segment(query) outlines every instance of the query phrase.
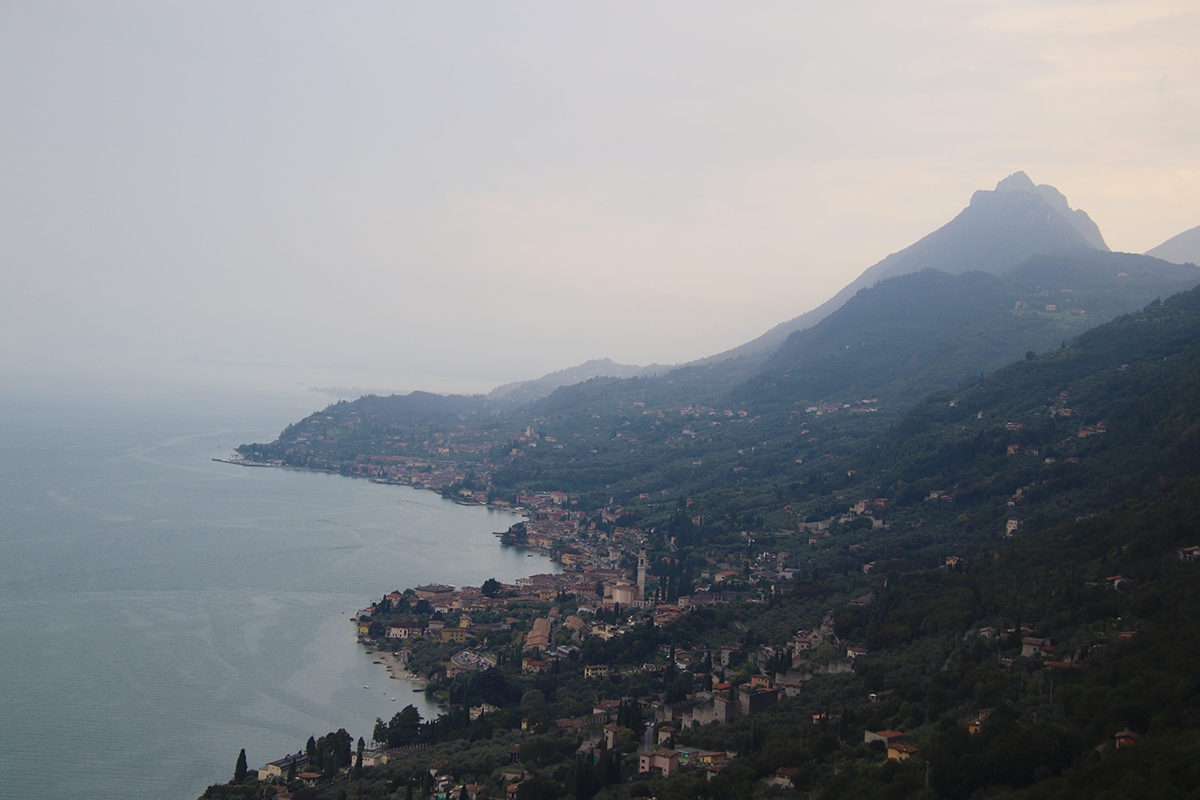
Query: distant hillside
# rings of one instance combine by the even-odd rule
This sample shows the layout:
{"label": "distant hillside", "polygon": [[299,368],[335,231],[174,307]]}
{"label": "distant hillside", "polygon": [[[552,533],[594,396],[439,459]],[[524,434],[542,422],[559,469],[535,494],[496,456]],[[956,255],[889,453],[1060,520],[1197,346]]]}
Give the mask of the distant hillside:
{"label": "distant hillside", "polygon": [[740,502],[753,507],[756,492],[801,470],[799,481],[835,494],[849,483],[856,458],[928,393],[971,382],[1029,353],[1056,351],[1085,330],[1198,284],[1200,269],[1144,256],[1108,252],[1084,215],[1074,214],[1055,189],[1034,186],[1022,173],[1002,181],[995,192],[977,192],[969,207],[943,228],[867,271],[872,282],[817,324],[791,334],[768,360],[766,352],[687,365],[662,372],[598,360],[533,381],[502,387],[489,396],[463,397],[418,393],[335,404],[284,430],[276,442],[243,446],[238,452],[249,459],[352,472],[380,456],[455,460],[487,470],[497,492],[550,488],[590,495],[580,502],[650,503],[649,497],[692,495],[738,487]]}
{"label": "distant hillside", "polygon": [[[841,309],[811,329],[795,333],[763,367],[741,359],[683,368],[659,377],[628,380],[600,379],[561,389],[528,410],[538,430],[556,437],[555,448],[522,449],[494,478],[503,488],[555,486],[577,493],[604,487],[615,497],[667,491],[692,494],[735,483],[750,484],[792,472],[795,462],[849,458],[928,393],[974,379],[1034,352],[1056,350],[1084,330],[1200,283],[1200,270],[1140,256],[1087,249],[1056,256],[1035,256],[1002,276],[976,272],[954,275],[931,270],[891,278],[859,293]],[[730,367],[743,364],[741,377]]]}
{"label": "distant hillside", "polygon": [[1173,237],[1156,247],[1146,252],[1147,255],[1165,260],[1174,263],[1182,264],[1186,263],[1200,264],[1200,225]]}
{"label": "distant hillside", "polygon": [[[362,456],[435,454],[493,463],[495,485],[504,491],[551,486],[572,492],[605,491],[616,498],[662,490],[696,492],[735,481],[748,484],[792,471],[794,462],[829,457],[848,458],[928,393],[979,377],[1031,352],[1053,351],[1086,329],[1200,282],[1200,270],[1143,256],[1081,249],[1065,254],[1035,256],[1001,276],[980,272],[952,274],[931,270],[890,278],[863,292],[813,328],[795,333],[766,365],[750,357],[678,368],[663,375],[633,378],[598,377],[557,388],[548,396],[525,405],[482,397],[439,396],[419,393],[336,404],[286,429],[277,442],[240,448],[246,458],[338,470]],[[552,446],[512,445],[512,437],[528,430],[553,437]]]}
{"label": "distant hillside", "polygon": [[328,469],[370,454],[395,454],[398,448],[404,448],[400,433],[419,436],[426,430],[457,429],[464,421],[478,419],[489,410],[487,401],[481,396],[443,395],[416,391],[409,394],[385,396],[368,395],[351,402],[340,401],[287,426],[274,442],[243,444],[236,449],[239,457],[254,461],[277,461],[291,466]]}
{"label": "distant hillside", "polygon": [[950,222],[907,248],[891,255],[871,267],[832,298],[811,311],[776,326],[755,340],[696,363],[718,361],[726,358],[772,352],[793,332],[811,327],[842,306],[861,289],[869,287],[886,278],[928,269],[954,274],[976,270],[999,275],[1036,254],[1056,254],[1093,250],[1108,251],[1098,228],[1084,211],[1070,209],[1064,196],[1053,187],[1045,185],[1035,186],[1022,171],[1001,180],[994,191],[979,190],[973,195],[969,205]]}
{"label": "distant hillside", "polygon": [[1030,352],[1051,350],[1085,330],[1159,298],[1193,287],[1200,279],[1200,270],[1135,255],[1081,249],[1068,254],[1035,256],[1000,276],[977,272],[954,275],[932,270],[886,279],[857,295],[815,327],[792,333],[756,377],[734,395],[749,403],[779,402],[809,405],[828,400],[848,401],[862,397],[878,397],[884,404],[908,404],[937,389],[953,385],[970,376],[992,371]]}
{"label": "distant hillside", "polygon": [[506,401],[516,404],[528,403],[549,396],[556,388],[580,383],[598,377],[632,378],[663,373],[673,368],[660,365],[643,366],[618,364],[609,358],[591,360],[577,366],[553,372],[537,379],[506,384],[493,389],[486,397],[491,401]]}

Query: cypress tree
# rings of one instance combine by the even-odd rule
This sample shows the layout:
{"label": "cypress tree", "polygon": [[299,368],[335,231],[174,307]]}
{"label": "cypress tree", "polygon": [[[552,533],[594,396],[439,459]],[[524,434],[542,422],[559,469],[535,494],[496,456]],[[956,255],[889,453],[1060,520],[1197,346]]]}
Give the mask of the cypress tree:
{"label": "cypress tree", "polygon": [[245,780],[248,771],[246,755],[244,748],[242,748],[236,761],[233,783],[240,784]]}
{"label": "cypress tree", "polygon": [[606,741],[602,739],[599,745],[599,753],[597,757],[597,769],[599,788],[603,788],[608,785],[610,776],[609,761],[607,746]]}

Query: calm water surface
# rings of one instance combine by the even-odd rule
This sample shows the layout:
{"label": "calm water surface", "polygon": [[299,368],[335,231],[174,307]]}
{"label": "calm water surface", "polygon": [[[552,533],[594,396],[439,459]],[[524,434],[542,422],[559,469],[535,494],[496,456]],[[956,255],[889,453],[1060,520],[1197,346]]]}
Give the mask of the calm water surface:
{"label": "calm water surface", "polygon": [[229,779],[239,749],[245,747],[252,768],[301,747],[308,737],[341,728],[369,740],[373,721],[414,702],[426,717],[436,713],[406,683],[389,680],[356,643],[349,614],[385,592],[435,580],[467,586],[553,569],[548,561],[501,549],[490,532],[505,529],[515,518],[481,508],[458,506],[428,492],[376,485],[362,480],[283,470],[242,468],[212,462],[241,442],[271,440],[284,425],[325,404],[319,398],[190,396],[165,393],[103,398],[0,394],[0,793],[0,797],[195,798],[208,784]]}

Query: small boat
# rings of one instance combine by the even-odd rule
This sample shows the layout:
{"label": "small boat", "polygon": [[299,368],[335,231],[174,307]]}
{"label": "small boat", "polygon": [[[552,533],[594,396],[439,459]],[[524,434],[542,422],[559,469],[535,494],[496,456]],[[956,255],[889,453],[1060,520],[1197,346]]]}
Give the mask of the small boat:
{"label": "small boat", "polygon": [[366,685],[364,685],[363,688],[365,689],[369,689],[370,687]]}
{"label": "small boat", "polygon": [[395,702],[396,700],[396,698],[392,697],[394,698],[390,698],[392,702]]}

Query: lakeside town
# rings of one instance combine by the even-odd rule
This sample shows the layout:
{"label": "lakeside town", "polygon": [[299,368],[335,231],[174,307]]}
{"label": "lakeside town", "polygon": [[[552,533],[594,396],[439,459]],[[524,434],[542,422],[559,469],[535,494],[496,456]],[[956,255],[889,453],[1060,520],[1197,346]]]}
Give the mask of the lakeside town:
{"label": "lakeside town", "polygon": [[[584,680],[622,681],[640,677],[660,681],[667,675],[690,674],[699,691],[669,699],[638,699],[632,717],[645,732],[639,736],[637,772],[669,777],[682,769],[699,770],[715,778],[738,752],[712,751],[676,744],[673,734],[697,726],[756,715],[782,699],[797,696],[814,673],[846,673],[865,648],[847,648],[844,657],[829,657],[840,645],[829,613],[814,630],[799,630],[785,648],[762,647],[751,654],[752,674],[747,683],[743,647],[734,645],[713,649],[659,645],[649,660],[639,664],[586,663],[587,641],[610,642],[637,633],[639,626],[663,628],[691,609],[764,600],[746,584],[792,578],[785,552],[760,554],[751,564],[718,563],[699,573],[699,585],[681,596],[680,585],[652,574],[646,552],[649,532],[619,524],[628,512],[616,506],[590,514],[570,509],[579,499],[563,492],[518,493],[513,504],[462,488],[453,500],[511,511],[524,519],[498,535],[503,545],[544,553],[563,566],[564,571],[523,577],[508,585],[490,579],[479,587],[429,584],[391,592],[353,616],[358,640],[394,678],[423,686],[444,707],[448,707],[446,687],[472,673],[484,673],[507,661],[522,676],[559,674],[565,664],[580,662]],[[576,756],[596,762],[606,750],[619,751],[622,728],[613,720],[626,701],[605,698],[576,716],[553,719],[555,730],[584,737]],[[391,457],[383,464],[362,465],[355,474],[376,482],[437,490],[463,482],[464,471],[449,465],[438,468],[420,460]],[[338,777],[309,770],[312,754],[296,753],[271,762],[258,770],[259,782],[320,786]],[[388,746],[386,724],[373,737],[354,762],[360,770],[425,751],[430,745]],[[430,796],[439,798],[482,797],[482,785],[457,783],[442,761],[428,766],[434,782]],[[499,772],[505,796],[516,797],[521,782],[534,776],[520,766],[519,745],[511,747],[511,765]],[[503,709],[484,701],[466,710],[471,723]],[[789,770],[783,767],[771,785],[790,786]],[[893,741],[892,753],[904,758],[906,745]],[[787,659],[783,673],[765,674]],[[291,792],[279,791],[277,800],[290,800]],[[816,714],[812,723],[825,724],[827,716]],[[846,513],[859,514],[867,510],[860,504]],[[522,719],[521,731],[530,731],[529,719]]]}
{"label": "lakeside town", "polygon": [[[444,711],[437,720],[422,721],[412,705],[377,726],[352,755],[345,735],[338,738],[343,757],[332,757],[323,738],[258,769],[258,784],[273,788],[277,800],[306,797],[305,790],[323,793],[395,766],[404,776],[405,797],[457,798],[528,797],[545,782],[545,765],[531,755],[531,741],[571,743],[572,781],[586,774],[590,792],[621,775],[668,778],[689,773],[710,784],[756,746],[754,720],[775,710],[802,714],[815,731],[834,732],[840,747],[898,764],[917,757],[922,741],[919,720],[897,725],[912,689],[878,675],[866,679],[858,708],[830,708],[827,688],[872,675],[867,641],[847,637],[838,616],[871,610],[877,592],[852,593],[856,584],[888,589],[873,576],[874,560],[857,564],[862,579],[804,605],[809,624],[782,637],[757,637],[744,621],[768,613],[809,569],[811,553],[829,545],[835,531],[877,532],[891,525],[886,499],[858,499],[830,518],[801,524],[791,546],[807,548],[803,556],[765,548],[744,533],[744,547],[691,550],[688,570],[681,570],[674,538],[632,523],[637,516],[619,505],[581,511],[578,497],[559,491],[517,493],[510,502],[462,486],[470,471],[413,460],[361,465],[354,474],[379,482],[439,490],[459,503],[484,504],[520,515],[521,521],[496,534],[502,545],[544,553],[561,566],[563,571],[463,587],[432,583],[390,591],[352,616],[357,640],[391,678],[416,685]],[[975,625],[962,638],[993,653],[993,663],[1006,672],[1033,669],[1039,682],[1085,668],[1091,656],[1133,642],[1137,629],[1115,629],[1062,641],[1044,635],[1044,626]],[[438,744],[464,736],[464,731],[507,745],[486,775],[466,770]],[[783,765],[757,782],[762,789],[790,791],[803,768]],[[995,708],[978,704],[956,720],[969,737],[980,733]],[[1139,734],[1123,727],[1106,747],[1120,751],[1134,746]],[[711,620],[724,608],[717,637],[688,626],[689,620]],[[952,493],[932,490],[924,500],[936,509],[953,503]],[[938,568],[950,574],[962,572],[968,561],[951,555]],[[1110,591],[1120,591],[1131,579],[1119,574],[1103,581]],[[1180,548],[1179,561],[1194,563],[1200,547]],[[1010,519],[1003,536],[1013,537],[1021,521]],[[724,726],[738,733],[727,738],[713,732]]]}
{"label": "lakeside town", "polygon": [[[518,736],[551,733],[579,740],[574,759],[598,766],[611,753],[627,753],[635,773],[669,777],[686,770],[715,781],[738,755],[736,748],[708,749],[679,741],[698,727],[752,718],[801,695],[814,676],[853,675],[856,660],[869,655],[868,648],[851,644],[837,635],[832,604],[811,629],[796,629],[783,645],[755,644],[752,637],[722,646],[669,641],[641,651],[642,661],[611,657],[652,630],[662,630],[690,611],[736,604],[767,605],[771,598],[753,587],[776,586],[795,577],[786,552],[760,552],[752,561],[716,563],[700,573],[696,586],[670,583],[668,568],[652,571],[646,548],[651,532],[621,525],[622,509],[605,509],[591,515],[571,510],[572,496],[561,492],[522,493],[510,509],[527,516],[501,535],[504,544],[549,552],[565,571],[523,577],[508,585],[491,579],[476,587],[433,583],[390,592],[353,616],[358,640],[394,678],[418,684],[447,712],[454,711],[454,688],[492,670],[533,678],[574,676],[593,687],[594,704],[574,703],[573,714],[547,719],[520,704]],[[259,782],[276,784],[278,800],[294,797],[285,786],[327,787],[370,769],[431,752],[434,743],[404,744],[391,733],[399,713],[390,724],[380,719],[370,741],[361,742],[355,762],[333,771],[312,771],[314,752],[292,754],[268,763],[258,771]],[[506,762],[484,783],[459,781],[448,760],[434,760],[426,766],[428,796],[438,798],[521,797],[521,785],[536,776],[522,761],[519,740],[508,748]],[[1019,651],[1000,658],[1011,669],[1014,658],[1037,659],[1048,670],[1080,669],[1087,647],[1056,659],[1056,646],[1029,627],[999,629],[982,625],[966,634],[982,641],[1019,641]],[[915,757],[918,747],[903,731],[865,727],[861,744],[881,746],[885,761],[902,762]],[[876,530],[883,523],[869,514],[885,506],[860,500],[838,517],[812,526],[811,547],[827,539],[829,525],[866,515]],[[459,708],[470,725],[492,715],[513,714],[503,703],[480,702]],[[790,790],[797,768],[779,767],[762,785]],[[972,735],[979,733],[992,708],[981,708],[959,722]],[[897,690],[880,688],[863,697],[873,709],[887,708]],[[663,686],[666,691],[606,697],[606,687]],[[823,730],[845,722],[827,710],[810,713],[811,724]],[[877,599],[871,591],[844,601],[848,608],[865,608]],[[1114,737],[1113,748],[1131,747],[1138,735],[1125,729]],[[688,692],[672,691],[671,684],[686,675]],[[1194,560],[1199,547],[1181,550],[1180,559]],[[1122,631],[1115,642],[1128,642],[1135,632]],[[951,557],[944,568],[958,568],[960,559]]]}
{"label": "lakeside town", "polygon": [[[699,690],[677,698],[600,700],[573,716],[552,719],[549,728],[582,738],[575,757],[594,763],[628,743],[633,719],[642,733],[637,739],[637,772],[669,777],[683,770],[696,770],[715,778],[738,752],[707,750],[675,743],[675,734],[698,725],[727,722],[761,713],[783,698],[797,697],[814,672],[849,672],[851,659],[867,651],[850,647],[844,657],[811,662],[806,655],[839,647],[830,616],[814,631],[799,631],[786,648],[788,662],[784,672],[771,677],[763,673],[783,665],[784,653],[766,645],[752,653],[753,674],[745,685],[733,673],[746,663],[741,646],[683,648],[663,643],[641,664],[586,663],[587,641],[612,642],[639,636],[639,626],[668,626],[697,603],[686,597],[671,603],[655,600],[659,588],[647,579],[647,560],[642,552],[635,575],[618,568],[585,568],[580,571],[533,575],[511,583],[459,588],[441,584],[424,585],[386,595],[380,603],[360,610],[353,621],[360,643],[381,657],[392,677],[438,688],[507,663],[522,676],[561,675],[572,661],[581,666],[583,680],[616,683],[640,679],[658,682],[671,675],[691,673]],[[314,787],[338,778],[307,771],[311,758],[297,753],[267,764],[258,773],[262,782],[291,777]],[[390,747],[386,741],[387,725],[377,731],[356,762],[358,768],[375,767],[422,752],[430,745]],[[457,782],[446,761],[428,765],[433,782],[431,798],[485,797],[484,785]],[[509,747],[509,765],[498,771],[504,796],[518,797],[521,783],[535,776],[521,765],[519,743]],[[700,603],[715,605],[747,600],[747,592],[706,592]],[[466,709],[470,722],[504,711],[501,707],[484,702]],[[521,719],[521,732],[547,728],[545,720]],[[782,768],[772,785],[789,786],[792,770]],[[617,718],[628,702],[633,712],[622,727]],[[442,656],[453,651],[448,660],[429,662],[430,653]],[[894,741],[893,753],[904,754],[906,745]],[[505,640],[517,640],[518,646],[494,647]],[[813,724],[824,724],[828,718],[814,714]],[[445,705],[445,691],[434,694]],[[422,666],[413,673],[414,657]]]}

